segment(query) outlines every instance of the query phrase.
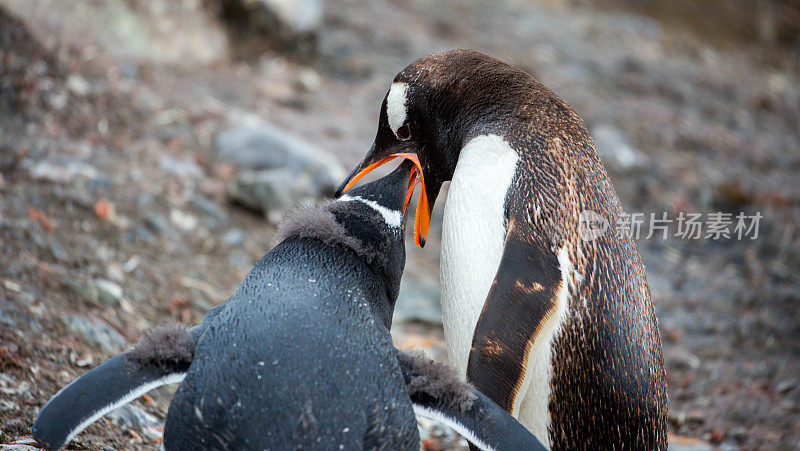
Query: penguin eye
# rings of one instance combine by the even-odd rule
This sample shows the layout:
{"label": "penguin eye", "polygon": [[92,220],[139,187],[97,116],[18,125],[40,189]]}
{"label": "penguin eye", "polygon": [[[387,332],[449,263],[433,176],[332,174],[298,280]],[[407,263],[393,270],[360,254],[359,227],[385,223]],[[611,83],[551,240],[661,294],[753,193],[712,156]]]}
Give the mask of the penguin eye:
{"label": "penguin eye", "polygon": [[410,128],[408,124],[405,124],[398,128],[397,133],[396,133],[399,140],[404,141],[405,141],[411,138],[411,133]]}

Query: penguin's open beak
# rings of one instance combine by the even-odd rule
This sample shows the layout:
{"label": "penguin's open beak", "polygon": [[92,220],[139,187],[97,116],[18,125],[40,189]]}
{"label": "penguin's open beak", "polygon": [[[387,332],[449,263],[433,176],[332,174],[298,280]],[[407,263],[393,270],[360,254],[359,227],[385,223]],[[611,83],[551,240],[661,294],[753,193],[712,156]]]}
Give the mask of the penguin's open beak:
{"label": "penguin's open beak", "polygon": [[418,183],[422,186],[416,210],[414,233],[416,242],[420,247],[424,247],[427,237],[430,225],[432,206],[429,202],[423,173],[419,158],[416,153],[394,153],[375,162],[370,163],[368,159],[363,161],[360,165],[351,172],[336,191],[335,197],[338,197],[361,179],[361,178],[374,169],[398,157],[404,158],[413,162],[415,169],[411,174],[405,198],[405,207],[409,205],[414,189]]}

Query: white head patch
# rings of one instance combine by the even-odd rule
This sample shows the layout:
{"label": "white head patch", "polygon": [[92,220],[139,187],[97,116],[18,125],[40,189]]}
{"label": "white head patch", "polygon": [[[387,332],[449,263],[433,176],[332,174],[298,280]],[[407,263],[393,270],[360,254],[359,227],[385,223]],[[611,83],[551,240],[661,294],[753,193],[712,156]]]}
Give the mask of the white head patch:
{"label": "white head patch", "polygon": [[396,136],[398,129],[405,123],[407,116],[407,96],[408,84],[401,82],[396,82],[391,85],[386,102],[386,110],[389,127]]}
{"label": "white head patch", "polygon": [[342,202],[351,201],[359,201],[376,210],[383,218],[387,225],[394,228],[398,228],[402,226],[403,213],[399,211],[392,210],[381,205],[374,201],[363,198],[359,196],[351,196],[344,194],[338,200]]}

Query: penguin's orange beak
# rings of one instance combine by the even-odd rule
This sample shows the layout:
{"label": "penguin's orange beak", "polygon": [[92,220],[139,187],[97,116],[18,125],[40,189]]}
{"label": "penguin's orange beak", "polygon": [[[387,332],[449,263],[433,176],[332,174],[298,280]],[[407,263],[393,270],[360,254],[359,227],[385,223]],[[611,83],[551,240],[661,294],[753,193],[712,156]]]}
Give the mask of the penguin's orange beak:
{"label": "penguin's orange beak", "polygon": [[415,166],[415,170],[411,174],[406,194],[404,206],[407,208],[413,194],[414,189],[418,184],[422,186],[416,210],[414,233],[416,242],[420,247],[424,247],[427,237],[430,225],[432,207],[429,204],[424,181],[424,177],[418,156],[414,153],[396,153],[371,164],[364,168],[354,172],[337,192],[337,196],[350,188],[364,176],[376,168],[398,157],[404,158],[413,162]]}

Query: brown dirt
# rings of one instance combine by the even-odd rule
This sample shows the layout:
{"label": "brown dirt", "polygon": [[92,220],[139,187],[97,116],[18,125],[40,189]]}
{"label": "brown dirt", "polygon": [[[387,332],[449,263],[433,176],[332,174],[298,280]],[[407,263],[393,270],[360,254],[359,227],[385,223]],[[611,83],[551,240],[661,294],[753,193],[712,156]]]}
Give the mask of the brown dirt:
{"label": "brown dirt", "polygon": [[[0,364],[0,399],[13,405],[0,411],[0,443],[11,443],[29,436],[31,423],[42,403],[71,379],[134,342],[150,327],[174,319],[191,325],[232,292],[251,265],[269,248],[273,225],[228,203],[224,185],[236,172],[213,148],[212,136],[249,114],[266,118],[336,154],[350,168],[367,149],[373,136],[379,103],[393,75],[416,56],[448,48],[475,47],[524,68],[569,101],[591,128],[602,123],[618,128],[647,159],[646,166],[633,171],[609,170],[627,211],[662,212],[760,211],[764,215],[759,240],[643,240],[639,243],[660,317],[669,382],[671,429],[676,443],[693,438],[744,448],[800,447],[800,229],[800,98],[795,47],[734,40],[711,46],[701,33],[674,33],[674,22],[568,1],[328,1],[317,57],[309,61],[274,49],[260,56],[233,51],[223,25],[198,2],[93,0],[88,16],[75,1],[0,2]],[[152,448],[154,441],[101,420],[77,437],[71,446],[82,448]],[[441,327],[404,322],[394,332],[399,345],[423,347],[442,358]],[[69,326],[71,317],[99,318],[124,338],[105,349]],[[409,271],[435,274],[439,244],[434,236],[424,251],[410,250]],[[97,278],[117,281],[124,290],[118,305],[94,299],[87,287]],[[158,390],[150,401],[136,400],[143,409],[163,419],[171,392]],[[198,175],[175,175],[164,168],[165,157],[200,167]],[[56,176],[35,176],[32,168],[45,161],[62,165]],[[244,243],[228,245],[220,237],[233,227],[244,231]],[[311,70],[320,76],[319,86],[304,86],[296,81]],[[220,206],[222,217],[209,212],[199,198]],[[196,226],[180,229],[186,214],[198,220]],[[82,168],[77,175],[66,176],[68,164]],[[166,230],[153,225],[153,218],[164,219]]]}

